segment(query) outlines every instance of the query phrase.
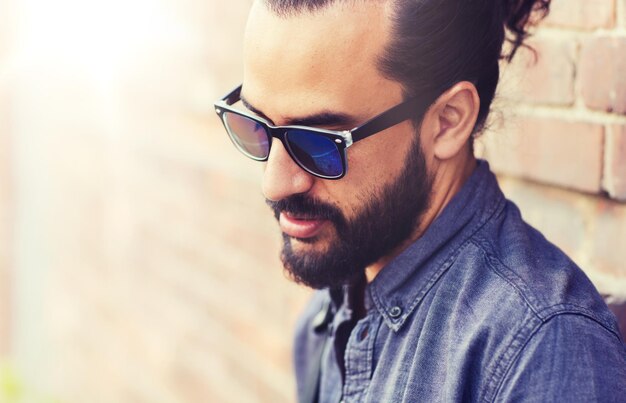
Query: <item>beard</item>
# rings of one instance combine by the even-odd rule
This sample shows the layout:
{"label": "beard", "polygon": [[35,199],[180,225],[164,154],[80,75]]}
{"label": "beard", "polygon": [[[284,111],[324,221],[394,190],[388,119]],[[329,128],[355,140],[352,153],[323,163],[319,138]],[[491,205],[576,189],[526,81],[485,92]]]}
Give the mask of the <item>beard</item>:
{"label": "beard", "polygon": [[[333,288],[358,281],[364,277],[366,267],[389,254],[409,238],[419,224],[420,218],[428,207],[432,182],[427,172],[425,159],[420,146],[419,136],[416,136],[407,156],[402,170],[393,182],[385,184],[366,194],[365,202],[354,218],[348,220],[336,206],[314,199],[304,194],[296,194],[276,202],[267,200],[267,204],[273,209],[275,217],[279,218],[281,211],[295,216],[327,220],[333,225],[336,235],[325,252],[311,251],[298,253],[292,246],[293,238],[283,233],[283,248],[281,254],[281,259],[288,276],[296,282],[316,289]],[[300,242],[313,244],[318,241],[317,237],[306,239],[297,238]]]}

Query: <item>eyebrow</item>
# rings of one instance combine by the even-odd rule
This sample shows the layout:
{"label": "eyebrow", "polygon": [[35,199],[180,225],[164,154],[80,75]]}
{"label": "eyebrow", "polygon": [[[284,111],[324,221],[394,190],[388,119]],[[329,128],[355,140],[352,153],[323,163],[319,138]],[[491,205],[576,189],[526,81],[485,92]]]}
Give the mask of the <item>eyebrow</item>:
{"label": "eyebrow", "polygon": [[[322,112],[302,117],[288,118],[284,121],[286,126],[292,125],[320,127],[336,127],[349,128],[351,129],[357,126],[358,122],[354,116],[342,113],[324,111]],[[242,94],[240,98],[245,107],[254,113],[273,123],[273,121],[257,108],[252,105]]]}

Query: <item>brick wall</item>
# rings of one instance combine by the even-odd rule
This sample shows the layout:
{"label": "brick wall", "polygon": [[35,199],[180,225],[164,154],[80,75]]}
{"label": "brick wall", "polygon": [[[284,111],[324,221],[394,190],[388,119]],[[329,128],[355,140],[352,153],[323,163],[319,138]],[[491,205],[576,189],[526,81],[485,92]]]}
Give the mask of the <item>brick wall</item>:
{"label": "brick wall", "polygon": [[[308,293],[285,280],[278,257],[279,234],[273,218],[260,195],[260,166],[240,158],[215,118],[211,102],[241,80],[241,41],[249,2],[196,1],[182,2],[175,0],[78,2],[71,0],[37,4],[15,0],[18,49],[2,67],[12,66],[10,110],[0,109],[13,122],[9,128],[0,123],[0,140],[11,139],[14,211],[12,215],[14,266],[10,360],[28,389],[41,391],[69,403],[144,402],[148,403],[207,402],[288,402],[294,400],[294,383],[291,371],[291,338],[295,319]],[[8,178],[8,168],[0,158],[0,179]]]}
{"label": "brick wall", "polygon": [[[68,403],[275,402],[294,401],[290,359],[292,326],[309,293],[285,280],[277,256],[279,241],[277,227],[260,194],[260,166],[239,156],[213,114],[212,101],[241,81],[241,42],[249,1],[113,0],[87,3],[68,0],[37,4],[11,0],[17,27],[13,43],[23,47],[3,59],[0,34],[0,72],[10,66],[11,78],[0,80],[0,217],[0,247],[11,245],[11,360],[28,387],[44,390]],[[507,194],[520,205],[525,217],[570,254],[619,308],[626,289],[624,238],[626,229],[625,117],[622,72],[626,1],[591,1],[557,0],[550,22],[534,39],[542,57],[534,68],[523,57],[506,71],[491,130],[478,145],[497,171]],[[0,274],[8,261],[0,253]]]}
{"label": "brick wall", "polygon": [[504,67],[499,95],[494,107],[491,129],[480,141],[482,154],[499,174],[503,186],[508,196],[520,205],[524,217],[570,255],[588,274],[602,293],[606,296],[625,327],[626,275],[624,240],[626,236],[626,109],[626,0],[553,0],[551,14],[532,39],[531,44],[536,49],[538,60],[531,52],[522,51],[512,65]]}

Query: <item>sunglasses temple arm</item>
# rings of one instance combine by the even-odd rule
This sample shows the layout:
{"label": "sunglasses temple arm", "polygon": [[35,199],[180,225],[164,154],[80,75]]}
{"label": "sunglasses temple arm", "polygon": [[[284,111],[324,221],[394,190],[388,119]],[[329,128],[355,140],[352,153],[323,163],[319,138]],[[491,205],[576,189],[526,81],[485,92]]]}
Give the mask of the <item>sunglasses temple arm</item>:
{"label": "sunglasses temple arm", "polygon": [[239,101],[242,87],[242,85],[239,85],[231,91],[225,96],[220,100],[224,101],[227,105],[231,105]]}
{"label": "sunglasses temple arm", "polygon": [[417,117],[419,113],[423,113],[423,107],[424,105],[423,98],[414,98],[396,106],[381,115],[374,118],[355,129],[351,130],[353,142],[364,139],[383,130],[390,128],[412,117]]}

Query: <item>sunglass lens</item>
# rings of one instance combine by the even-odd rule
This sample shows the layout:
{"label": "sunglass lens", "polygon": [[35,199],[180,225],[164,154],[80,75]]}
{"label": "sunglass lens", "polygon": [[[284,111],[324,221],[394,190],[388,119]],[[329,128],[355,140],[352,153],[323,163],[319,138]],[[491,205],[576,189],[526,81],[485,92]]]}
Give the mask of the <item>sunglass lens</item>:
{"label": "sunglass lens", "polygon": [[269,154],[270,140],[265,128],[257,122],[249,118],[230,112],[224,112],[224,121],[228,132],[235,145],[247,156],[254,159],[261,160],[267,158]]}
{"label": "sunglass lens", "polygon": [[334,141],[328,138],[310,131],[302,130],[291,130],[287,132],[287,142],[292,153],[301,165],[307,168],[314,173],[327,177],[334,178],[341,176],[343,172],[343,166],[340,152]]}

